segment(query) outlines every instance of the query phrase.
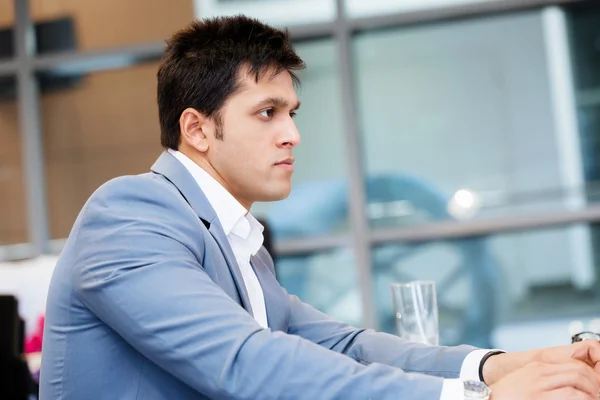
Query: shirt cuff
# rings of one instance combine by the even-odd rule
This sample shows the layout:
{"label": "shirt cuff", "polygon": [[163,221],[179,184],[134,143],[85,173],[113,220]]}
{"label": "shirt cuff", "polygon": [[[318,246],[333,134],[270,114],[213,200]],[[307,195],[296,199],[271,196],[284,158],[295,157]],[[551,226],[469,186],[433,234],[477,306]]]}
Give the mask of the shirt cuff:
{"label": "shirt cuff", "polygon": [[480,381],[479,374],[479,370],[481,362],[484,356],[490,352],[497,351],[502,351],[495,349],[482,349],[478,350],[475,350],[468,354],[464,360],[460,372],[460,379],[465,380]]}
{"label": "shirt cuff", "polygon": [[464,385],[462,379],[444,379],[442,389],[442,391],[440,396],[440,400],[464,400]]}
{"label": "shirt cuff", "polygon": [[470,352],[465,358],[461,367],[460,375],[460,379],[444,379],[441,393],[440,400],[464,400],[464,381],[469,380],[476,381],[480,381],[479,376],[479,368],[482,360],[489,352],[498,351],[502,351],[495,349],[481,349]]}

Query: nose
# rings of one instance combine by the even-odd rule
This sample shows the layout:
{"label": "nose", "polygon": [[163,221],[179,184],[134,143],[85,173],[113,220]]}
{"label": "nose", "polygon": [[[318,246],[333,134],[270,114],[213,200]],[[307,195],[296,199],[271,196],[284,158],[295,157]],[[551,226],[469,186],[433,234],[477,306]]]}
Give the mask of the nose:
{"label": "nose", "polygon": [[298,130],[294,121],[290,117],[289,123],[286,127],[285,131],[282,135],[278,143],[279,147],[283,147],[292,148],[300,144],[301,139],[300,134]]}

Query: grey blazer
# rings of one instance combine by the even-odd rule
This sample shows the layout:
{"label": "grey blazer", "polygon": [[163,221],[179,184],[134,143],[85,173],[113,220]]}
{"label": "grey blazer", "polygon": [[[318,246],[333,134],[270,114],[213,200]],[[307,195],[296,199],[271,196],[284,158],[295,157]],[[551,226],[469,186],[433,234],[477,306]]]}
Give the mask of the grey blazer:
{"label": "grey blazer", "polygon": [[164,152],[155,163],[150,173],[116,178],[103,185],[91,196],[78,217],[55,269],[48,297],[41,372],[41,398],[45,400],[72,399],[136,399],[159,400],[212,399],[371,399],[438,400],[443,379],[458,377],[463,360],[474,348],[467,346],[449,348],[418,345],[394,336],[356,328],[334,320],[287,293],[275,280],[272,259],[263,248],[251,261],[263,289],[270,329],[262,329],[253,318],[249,300],[234,256],[214,211],[190,174],[171,154]]}

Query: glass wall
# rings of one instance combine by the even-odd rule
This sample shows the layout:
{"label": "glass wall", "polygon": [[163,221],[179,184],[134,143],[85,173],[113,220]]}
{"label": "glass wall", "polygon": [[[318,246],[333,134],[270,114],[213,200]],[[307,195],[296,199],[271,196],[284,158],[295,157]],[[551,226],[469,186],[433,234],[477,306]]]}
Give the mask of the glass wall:
{"label": "glass wall", "polygon": [[[567,320],[596,315],[600,301],[592,247],[577,238],[577,231],[590,230],[590,226],[576,225],[564,227],[480,236],[472,238],[422,242],[409,244],[393,243],[377,245],[373,249],[373,282],[382,329],[393,333],[395,329],[389,286],[393,282],[417,280],[433,280],[437,284],[440,313],[441,342],[445,344],[471,343],[483,347],[505,347],[507,338],[498,333],[517,325],[524,327],[530,324],[532,328],[523,339],[530,341],[539,333],[533,328],[541,321],[554,318]],[[563,341],[548,344],[557,345],[568,342],[568,328],[562,331]]]}
{"label": "glass wall", "polygon": [[368,199],[372,225],[412,225],[438,220],[490,217],[565,209],[568,199],[580,189],[563,179],[563,171],[572,167],[562,159],[554,121],[541,15],[538,11],[522,14],[401,29],[367,32],[356,37],[353,43],[359,117],[362,136]]}
{"label": "glass wall", "polygon": [[353,252],[347,248],[337,248],[324,252],[282,257],[277,259],[276,264],[277,278],[289,293],[296,295],[313,306],[333,317],[357,326],[362,326],[363,320],[360,291]]}
{"label": "glass wall", "polygon": [[[600,200],[600,56],[600,7],[592,5],[583,5],[569,9],[567,13],[569,23],[571,52],[579,125],[581,136],[581,143],[582,161],[588,200],[594,202]],[[593,228],[591,232],[596,263],[600,266],[600,231]]]}

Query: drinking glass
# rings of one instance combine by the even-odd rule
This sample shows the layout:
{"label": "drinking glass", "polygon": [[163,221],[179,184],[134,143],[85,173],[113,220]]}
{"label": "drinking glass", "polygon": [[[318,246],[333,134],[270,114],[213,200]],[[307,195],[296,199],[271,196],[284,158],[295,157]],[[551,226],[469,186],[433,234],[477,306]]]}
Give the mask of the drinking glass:
{"label": "drinking glass", "polygon": [[437,303],[435,282],[431,281],[412,281],[414,282],[396,283],[391,285],[392,298],[393,300],[397,329],[399,336],[413,342],[417,342],[432,345],[439,345],[438,308]]}

